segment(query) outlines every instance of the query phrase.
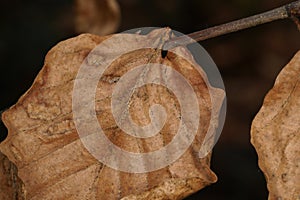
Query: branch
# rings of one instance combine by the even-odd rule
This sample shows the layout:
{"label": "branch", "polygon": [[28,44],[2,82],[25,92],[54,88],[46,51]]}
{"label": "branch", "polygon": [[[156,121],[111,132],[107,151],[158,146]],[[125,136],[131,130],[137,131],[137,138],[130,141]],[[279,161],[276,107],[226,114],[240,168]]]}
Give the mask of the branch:
{"label": "branch", "polygon": [[[179,46],[184,46],[195,42],[196,41],[201,41],[219,36],[246,29],[263,24],[282,19],[290,18],[294,20],[297,25],[300,31],[300,0],[298,0],[275,9],[259,14],[249,17],[238,20],[224,24],[216,26],[189,34],[186,36],[182,36],[174,38],[166,42],[163,49],[166,50]],[[193,40],[189,39],[192,38]]]}

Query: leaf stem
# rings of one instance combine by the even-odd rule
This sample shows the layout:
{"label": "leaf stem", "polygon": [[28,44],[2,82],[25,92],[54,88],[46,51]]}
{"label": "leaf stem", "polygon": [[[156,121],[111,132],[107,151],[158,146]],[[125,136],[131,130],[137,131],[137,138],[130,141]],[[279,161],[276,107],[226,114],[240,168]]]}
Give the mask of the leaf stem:
{"label": "leaf stem", "polygon": [[[231,22],[216,26],[206,29],[189,34],[186,36],[182,36],[171,39],[165,43],[163,49],[167,50],[179,46],[183,46],[187,45],[196,41],[201,41],[223,35],[253,27],[263,24],[282,19],[291,18],[294,20],[300,31],[300,19],[299,21],[300,13],[300,0],[298,0],[275,9],[259,14]],[[193,40],[189,39],[192,38]]]}

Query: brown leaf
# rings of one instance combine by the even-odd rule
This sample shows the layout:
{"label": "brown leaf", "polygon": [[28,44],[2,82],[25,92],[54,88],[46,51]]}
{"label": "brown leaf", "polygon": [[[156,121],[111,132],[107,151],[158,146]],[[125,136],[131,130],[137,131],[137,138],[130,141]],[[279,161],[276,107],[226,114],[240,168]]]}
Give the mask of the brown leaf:
{"label": "brown leaf", "polygon": [[286,67],[281,72],[277,78],[274,86],[265,98],[263,105],[261,109],[255,118],[252,124],[251,133],[252,137],[251,141],[257,151],[259,159],[259,165],[266,177],[270,200],[300,200],[300,194],[300,138],[300,83],[300,50]]}
{"label": "brown leaf", "polygon": [[119,6],[116,0],[76,0],[75,5],[76,3],[75,9],[76,13],[75,22],[75,28],[77,33],[91,33],[101,35],[105,35],[113,33],[118,29],[120,21],[120,11]]}
{"label": "brown leaf", "polygon": [[[149,106],[155,102],[165,107],[170,117],[159,134],[147,139],[133,137],[123,133],[121,129],[117,127],[111,113],[110,102],[113,87],[121,76],[136,66],[152,62],[165,64],[175,69],[188,79],[196,92],[201,112],[200,125],[194,141],[185,153],[174,163],[161,169],[147,173],[129,173],[116,170],[102,164],[91,155],[83,145],[75,128],[72,109],[72,96],[74,81],[80,66],[90,51],[107,38],[88,34],[84,34],[62,42],[49,51],[46,57],[44,66],[31,87],[20,99],[18,103],[3,113],[2,118],[9,131],[8,138],[0,145],[0,149],[18,168],[19,176],[24,183],[27,199],[122,199],[181,199],[216,181],[217,177],[210,169],[210,155],[200,159],[198,154],[199,146],[203,140],[209,126],[209,119],[217,113],[211,113],[212,103],[208,92],[209,88],[221,107],[224,96],[224,91],[205,84],[206,75],[197,73],[197,63],[190,63],[169,51],[166,58],[162,58],[160,50],[148,48],[127,53],[111,64],[99,82],[96,94],[95,107],[98,120],[108,138],[115,144],[125,150],[138,153],[149,152],[162,147],[171,141],[179,126],[180,107],[174,95],[164,87],[149,85],[142,87],[134,92],[130,109],[131,116],[136,123],[142,125],[149,123]],[[149,38],[160,38],[162,34],[169,32],[169,29],[162,29],[137,39],[128,39],[128,43],[132,45],[145,41]],[[181,47],[174,50],[190,55],[187,49]],[[118,52],[118,44],[112,51]]]}

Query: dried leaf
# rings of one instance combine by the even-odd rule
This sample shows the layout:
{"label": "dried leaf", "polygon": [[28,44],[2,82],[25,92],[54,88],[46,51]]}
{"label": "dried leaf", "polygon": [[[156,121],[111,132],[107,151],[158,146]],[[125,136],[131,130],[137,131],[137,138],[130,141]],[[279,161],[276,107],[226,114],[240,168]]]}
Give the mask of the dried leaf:
{"label": "dried leaf", "polygon": [[274,86],[265,98],[263,105],[253,122],[251,132],[252,137],[251,141],[257,151],[259,159],[259,165],[266,177],[270,200],[300,200],[300,150],[299,152],[300,142],[300,86],[299,82],[300,80],[300,50],[286,67],[281,72],[277,78]]}
{"label": "dried leaf", "polygon": [[120,22],[120,11],[119,6],[116,0],[76,0],[76,7],[75,28],[78,33],[91,33],[101,35],[105,35],[113,33],[117,30]]}
{"label": "dried leaf", "polygon": [[[149,106],[154,103],[162,104],[168,112],[170,118],[160,133],[153,137],[145,139],[134,138],[124,133],[116,125],[111,113],[110,102],[113,88],[120,77],[125,73],[136,66],[152,62],[165,64],[174,68],[188,79],[196,92],[201,112],[200,126],[193,144],[188,149],[176,162],[161,169],[147,173],[129,173],[116,170],[102,164],[91,155],[83,145],[75,128],[72,110],[72,95],[74,83],[79,67],[91,50],[107,38],[88,34],[84,34],[60,43],[47,53],[43,69],[39,73],[32,86],[20,99],[18,103],[3,113],[2,117],[5,124],[8,128],[8,138],[0,145],[0,149],[17,166],[19,176],[24,183],[27,199],[124,199],[128,200],[139,199],[181,199],[216,181],[217,177],[210,169],[210,155],[199,159],[198,150],[210,124],[209,119],[214,115],[211,110],[212,104],[208,91],[210,89],[213,95],[219,99],[217,103],[221,105],[224,97],[224,91],[205,84],[204,80],[206,76],[203,71],[201,76],[196,71],[196,63],[192,64],[170,52],[165,58],[161,58],[161,52],[156,49],[143,49],[125,54],[113,63],[100,79],[96,94],[95,107],[98,120],[109,139],[119,147],[128,151],[140,153],[152,151],[162,147],[171,141],[179,125],[178,114],[180,114],[178,102],[172,93],[163,87],[152,85],[148,85],[135,92],[132,97],[132,106],[130,111],[133,119],[142,125],[149,122]],[[161,29],[146,36],[141,36],[141,40],[125,41],[132,45],[142,42],[151,37],[160,37],[161,33],[168,32],[168,29]],[[179,46],[176,51],[189,55],[188,50]],[[112,51],[118,51],[119,42]],[[135,106],[136,104],[144,106],[142,110]]]}

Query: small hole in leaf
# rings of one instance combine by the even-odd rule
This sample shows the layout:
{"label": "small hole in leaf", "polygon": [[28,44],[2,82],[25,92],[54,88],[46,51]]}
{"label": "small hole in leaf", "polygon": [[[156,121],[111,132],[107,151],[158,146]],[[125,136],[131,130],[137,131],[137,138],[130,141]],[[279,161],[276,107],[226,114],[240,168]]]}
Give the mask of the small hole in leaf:
{"label": "small hole in leaf", "polygon": [[161,50],[161,57],[164,58],[167,56],[168,52],[168,50]]}

